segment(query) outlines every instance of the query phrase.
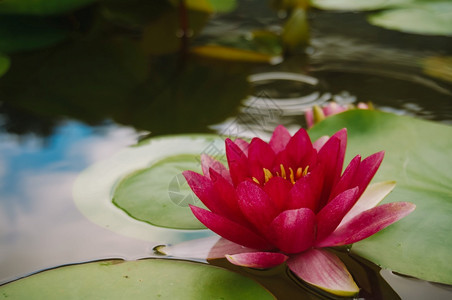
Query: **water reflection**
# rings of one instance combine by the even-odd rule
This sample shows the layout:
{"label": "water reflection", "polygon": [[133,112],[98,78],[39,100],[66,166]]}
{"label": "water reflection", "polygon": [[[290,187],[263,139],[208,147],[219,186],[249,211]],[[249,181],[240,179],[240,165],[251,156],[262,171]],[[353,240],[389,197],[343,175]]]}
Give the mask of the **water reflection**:
{"label": "water reflection", "polygon": [[76,209],[72,197],[72,185],[81,170],[95,162],[112,154],[136,141],[136,132],[132,129],[112,125],[96,129],[73,122],[59,128],[57,133],[43,146],[41,139],[31,138],[20,142],[8,135],[2,135],[0,146],[2,176],[0,182],[0,243],[2,247],[0,259],[0,282],[4,282],[35,271],[71,262],[85,261],[107,257],[116,257],[131,259],[147,256],[149,252],[149,243],[115,234],[92,223]]}

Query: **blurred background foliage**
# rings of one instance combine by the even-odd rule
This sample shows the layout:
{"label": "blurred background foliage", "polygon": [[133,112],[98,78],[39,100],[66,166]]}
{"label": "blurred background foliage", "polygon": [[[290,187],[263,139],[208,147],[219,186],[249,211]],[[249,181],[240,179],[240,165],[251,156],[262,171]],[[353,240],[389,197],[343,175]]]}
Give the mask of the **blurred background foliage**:
{"label": "blurred background foliage", "polygon": [[[368,16],[370,21],[377,24],[379,15],[398,10],[416,9],[423,5],[433,23],[428,34],[448,35],[451,29],[449,14],[451,7],[442,1],[401,0],[385,1],[329,0],[273,0],[268,2],[227,0],[95,0],[2,0],[0,4],[0,114],[3,131],[18,134],[32,133],[44,136],[51,134],[55,125],[68,118],[74,118],[92,125],[101,124],[109,120],[158,134],[203,131],[209,125],[218,123],[235,114],[240,102],[250,94],[250,84],[246,78],[255,69],[296,58],[297,68],[302,69],[300,62],[307,56],[306,48],[310,43],[310,9],[342,10],[380,10]],[[443,71],[429,71],[431,75],[450,82],[450,69],[442,67]],[[426,60],[427,67],[440,61],[450,61],[449,57]],[[409,16],[403,25],[390,25],[399,28],[413,23]],[[234,18],[242,21],[240,27],[229,21]]]}

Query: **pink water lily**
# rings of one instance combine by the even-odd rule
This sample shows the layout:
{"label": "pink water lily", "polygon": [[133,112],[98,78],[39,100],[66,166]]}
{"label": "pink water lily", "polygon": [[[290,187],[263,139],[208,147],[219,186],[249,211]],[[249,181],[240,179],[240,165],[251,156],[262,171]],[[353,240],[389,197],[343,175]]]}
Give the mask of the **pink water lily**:
{"label": "pink water lily", "polygon": [[190,187],[208,209],[190,206],[197,219],[214,232],[233,243],[246,247],[242,253],[225,253],[228,260],[233,264],[255,268],[270,268],[286,262],[289,268],[299,277],[310,284],[339,295],[355,295],[359,290],[345,266],[334,254],[323,248],[350,244],[365,239],[414,211],[415,205],[407,202],[397,202],[376,206],[394,187],[394,182],[385,182],[368,186],[382,161],[384,153],[378,152],[364,159],[359,156],[354,157],[343,171],[347,134],[346,128],[329,137],[323,137],[313,143],[305,130],[301,129],[292,136],[283,126],[277,126],[268,144],[257,137],[249,143],[243,140],[226,140],[226,153],[229,169],[221,163],[206,155],[201,158],[203,175],[190,171],[183,173]]}
{"label": "pink water lily", "polygon": [[352,104],[343,105],[345,104],[339,104],[333,101],[331,101],[321,106],[315,105],[309,109],[305,113],[305,117],[308,128],[312,127],[315,124],[321,121],[327,117],[333,115],[352,109],[373,109],[372,103],[367,103],[359,102],[356,106]]}

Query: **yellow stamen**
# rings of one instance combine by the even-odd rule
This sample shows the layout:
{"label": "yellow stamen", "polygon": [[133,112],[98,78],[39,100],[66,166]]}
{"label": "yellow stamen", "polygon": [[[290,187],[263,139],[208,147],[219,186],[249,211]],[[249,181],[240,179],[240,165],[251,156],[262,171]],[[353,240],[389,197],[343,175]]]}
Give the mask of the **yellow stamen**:
{"label": "yellow stamen", "polygon": [[289,168],[290,173],[289,177],[292,184],[295,184],[295,178],[293,169],[290,167]]}
{"label": "yellow stamen", "polygon": [[260,183],[258,179],[254,177],[252,177],[252,180],[258,184],[260,185]]}
{"label": "yellow stamen", "polygon": [[297,179],[301,178],[303,174],[302,175],[303,169],[300,167],[299,167],[296,172],[296,177]]}
{"label": "yellow stamen", "polygon": [[309,166],[310,165],[306,166],[306,167],[303,172],[303,176],[306,176],[308,172]]}
{"label": "yellow stamen", "polygon": [[287,179],[286,174],[286,172],[284,167],[281,163],[280,166],[281,172],[281,176],[283,179]]}
{"label": "yellow stamen", "polygon": [[271,171],[265,168],[263,168],[265,178],[265,182],[266,184],[269,180],[270,179],[273,177],[273,174],[270,172]]}

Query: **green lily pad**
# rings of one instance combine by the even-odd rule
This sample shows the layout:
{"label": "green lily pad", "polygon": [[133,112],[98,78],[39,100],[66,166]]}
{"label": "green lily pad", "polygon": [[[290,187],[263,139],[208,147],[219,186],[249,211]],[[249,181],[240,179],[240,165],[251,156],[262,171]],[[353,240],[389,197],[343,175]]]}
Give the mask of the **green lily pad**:
{"label": "green lily pad", "polygon": [[74,185],[73,192],[74,201],[81,212],[90,219],[101,226],[125,235],[155,242],[160,241],[167,243],[171,243],[186,239],[201,237],[203,235],[195,232],[185,233],[184,237],[178,236],[179,232],[167,228],[188,229],[201,229],[205,228],[193,215],[188,207],[188,203],[202,204],[192,193],[181,174],[183,170],[188,169],[200,172],[201,168],[199,158],[202,153],[207,153],[221,159],[224,147],[224,140],[217,135],[199,134],[197,135],[180,135],[156,137],[146,140],[135,146],[127,148],[113,156],[92,166],[80,174]]}
{"label": "green lily pad", "polygon": [[353,252],[385,268],[430,281],[452,284],[452,265],[448,262],[452,261],[452,237],[449,232],[452,227],[452,162],[451,158],[452,140],[452,127],[427,121],[375,111],[355,110],[332,116],[319,123],[310,130],[310,134],[314,139],[324,135],[331,135],[336,131],[344,127],[348,129],[349,140],[346,161],[358,154],[366,156],[381,150],[385,150],[385,157],[374,181],[393,180],[398,181],[395,189],[383,202],[408,201],[417,204],[416,210],[410,215],[373,236],[353,245]]}
{"label": "green lily pad", "polygon": [[0,77],[5,74],[8,70],[10,66],[10,61],[9,57],[4,55],[0,53]]}
{"label": "green lily pad", "polygon": [[82,7],[96,1],[97,0],[63,0],[65,1],[57,0],[19,0],[21,1],[13,0],[4,0],[0,2],[0,13],[7,14],[35,15],[51,15],[63,13],[71,11]]}
{"label": "green lily pad", "polygon": [[256,282],[239,274],[216,267],[203,264],[183,261],[154,259],[132,261],[110,260],[62,267],[36,274],[0,287],[0,299],[153,299],[275,299],[272,295]]}
{"label": "green lily pad", "polygon": [[437,35],[452,36],[452,3],[449,1],[443,1],[437,2],[436,1],[421,3],[407,7],[393,9],[377,13],[369,16],[368,19],[371,24],[394,30],[410,33],[429,35]]}
{"label": "green lily pad", "polygon": [[150,167],[136,172],[122,180],[115,190],[114,194],[113,203],[126,212],[132,217],[138,220],[147,222],[154,225],[163,227],[189,229],[196,229],[205,228],[193,215],[187,208],[189,204],[202,204],[191,190],[182,174],[183,170],[191,170],[200,172],[199,155],[187,155],[183,154],[169,157],[157,162]]}
{"label": "green lily pad", "polygon": [[348,11],[346,10],[360,11],[380,9],[402,4],[410,3],[414,1],[412,0],[359,0],[312,0],[312,5],[317,8],[325,10],[333,10]]}

